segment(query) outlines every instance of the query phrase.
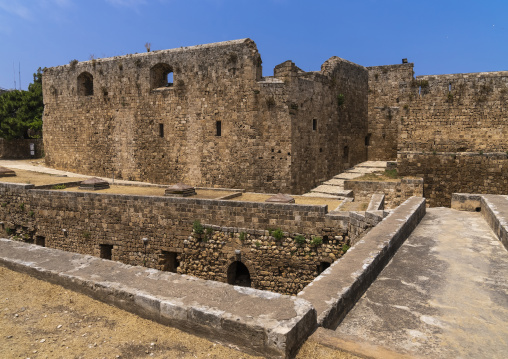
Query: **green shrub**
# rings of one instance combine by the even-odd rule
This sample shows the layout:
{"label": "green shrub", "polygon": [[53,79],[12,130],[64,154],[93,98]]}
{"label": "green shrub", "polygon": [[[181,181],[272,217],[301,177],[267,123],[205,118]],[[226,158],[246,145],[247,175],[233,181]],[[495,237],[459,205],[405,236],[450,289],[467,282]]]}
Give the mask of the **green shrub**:
{"label": "green shrub", "polygon": [[341,107],[345,102],[345,98],[344,94],[338,94],[337,97],[337,102],[339,107]]}
{"label": "green shrub", "polygon": [[316,236],[314,237],[313,237],[311,241],[311,245],[317,246],[322,244],[323,242],[322,237]]}
{"label": "green shrub", "polygon": [[297,235],[296,237],[295,235],[294,241],[298,244],[304,244],[306,241],[305,237],[301,235]]}
{"label": "green shrub", "polygon": [[386,169],[384,173],[387,177],[395,179],[398,177],[398,173],[396,169]]}
{"label": "green shrub", "polygon": [[[8,203],[4,202],[0,205],[5,208],[7,205],[7,204]],[[508,153],[507,152],[507,154],[508,154]]]}
{"label": "green shrub", "polygon": [[19,205],[20,209],[23,211],[25,207],[25,205],[22,201]]}
{"label": "green shrub", "polygon": [[346,244],[345,243],[342,247],[342,251],[345,253],[350,249],[350,248],[351,247]]}
{"label": "green shrub", "polygon": [[246,239],[246,233],[244,232],[240,232],[239,237],[240,241],[244,242],[243,241]]}
{"label": "green shrub", "polygon": [[257,248],[259,248],[261,245],[262,244],[258,241],[257,241],[254,243]]}
{"label": "green shrub", "polygon": [[87,231],[85,231],[82,233],[84,238],[87,239],[89,239],[91,235],[91,233]]}
{"label": "green shrub", "polygon": [[273,230],[271,233],[272,236],[278,241],[280,241],[284,236],[284,234],[280,228],[279,229]]}
{"label": "green shrub", "polygon": [[34,211],[29,211],[29,215],[30,217],[34,217],[35,213]]}
{"label": "green shrub", "polygon": [[11,235],[14,231],[14,230],[8,227],[5,229],[5,230],[7,234],[7,235]]}
{"label": "green shrub", "polygon": [[204,228],[198,219],[193,222],[193,229],[194,233],[198,234],[199,235],[204,233]]}
{"label": "green shrub", "polygon": [[54,185],[52,188],[52,189],[57,190],[64,189],[67,187],[63,184],[58,184],[60,185]]}

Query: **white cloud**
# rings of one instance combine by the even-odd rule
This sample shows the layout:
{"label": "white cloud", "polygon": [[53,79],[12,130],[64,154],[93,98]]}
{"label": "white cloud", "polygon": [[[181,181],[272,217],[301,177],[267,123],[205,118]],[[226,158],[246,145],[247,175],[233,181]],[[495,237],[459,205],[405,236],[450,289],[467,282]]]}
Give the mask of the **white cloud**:
{"label": "white cloud", "polygon": [[112,5],[119,6],[131,7],[134,8],[140,5],[142,5],[146,4],[146,0],[105,0],[108,2],[112,4]]}
{"label": "white cloud", "polygon": [[17,16],[25,20],[35,20],[38,10],[45,8],[54,9],[55,7],[60,8],[69,8],[72,4],[72,0],[30,0],[26,1],[16,0],[0,0],[0,12],[4,12],[13,15]]}
{"label": "white cloud", "polygon": [[27,20],[31,20],[32,18],[32,13],[29,8],[19,2],[15,0],[14,1],[10,0],[0,0],[0,10],[7,12],[7,13],[15,15]]}

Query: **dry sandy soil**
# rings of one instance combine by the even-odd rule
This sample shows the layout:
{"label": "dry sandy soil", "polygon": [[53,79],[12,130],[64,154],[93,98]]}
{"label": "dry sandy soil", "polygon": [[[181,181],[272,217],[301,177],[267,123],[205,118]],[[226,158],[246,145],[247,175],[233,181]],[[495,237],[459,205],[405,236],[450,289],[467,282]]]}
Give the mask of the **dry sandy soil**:
{"label": "dry sandy soil", "polygon": [[[0,358],[218,358],[256,358],[229,347],[158,324],[52,284],[0,267]],[[296,358],[351,359],[358,358],[308,341],[302,347]]]}

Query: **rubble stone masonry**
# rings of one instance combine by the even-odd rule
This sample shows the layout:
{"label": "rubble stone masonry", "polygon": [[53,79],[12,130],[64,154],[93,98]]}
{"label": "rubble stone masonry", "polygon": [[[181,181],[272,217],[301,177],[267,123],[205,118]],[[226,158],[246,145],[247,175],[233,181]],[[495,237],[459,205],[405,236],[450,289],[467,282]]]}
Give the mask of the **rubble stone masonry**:
{"label": "rubble stone masonry", "polygon": [[[341,257],[351,242],[348,231],[349,220],[347,216],[327,212],[327,207],[292,204],[280,204],[149,196],[137,196],[35,189],[33,185],[12,184],[2,183],[0,187],[0,230],[13,238],[64,250],[106,258],[133,265],[142,265],[157,269],[174,271],[216,281],[229,282],[228,270],[233,262],[240,262],[247,266],[253,287],[289,294],[295,294],[311,281],[332,262]],[[370,218],[358,224],[358,236],[381,220],[382,216],[374,221]],[[205,227],[201,234],[194,230],[195,220]],[[280,238],[271,231],[281,229]],[[148,239],[145,246],[143,238]]]}

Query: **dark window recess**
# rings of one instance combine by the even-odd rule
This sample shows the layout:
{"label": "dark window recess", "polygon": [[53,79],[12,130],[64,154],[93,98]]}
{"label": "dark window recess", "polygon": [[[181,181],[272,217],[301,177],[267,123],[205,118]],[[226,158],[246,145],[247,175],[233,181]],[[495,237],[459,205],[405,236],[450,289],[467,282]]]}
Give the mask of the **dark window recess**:
{"label": "dark window recess", "polygon": [[164,126],[163,124],[159,124],[159,135],[162,139],[164,136]]}
{"label": "dark window recess", "polygon": [[39,246],[45,247],[46,246],[45,243],[45,237],[41,236],[36,236],[35,239],[35,244]]}
{"label": "dark window recess", "polygon": [[234,261],[229,267],[227,273],[227,278],[228,284],[247,287],[251,287],[251,280],[249,271],[247,267],[243,263],[239,261]]}
{"label": "dark window recess", "polygon": [[448,86],[448,90],[450,93],[452,89],[452,85],[450,82]]}
{"label": "dark window recess", "polygon": [[347,146],[345,146],[343,150],[343,157],[344,159],[348,159],[349,155],[349,147]]}
{"label": "dark window recess", "polygon": [[162,251],[162,257],[163,271],[169,271],[167,272],[177,273],[177,268],[179,267],[180,263],[178,259],[178,254],[179,253],[175,252]]}
{"label": "dark window recess", "polygon": [[319,150],[320,153],[323,151],[321,147]]}
{"label": "dark window recess", "polygon": [[312,125],[313,131],[316,131],[317,129],[317,119],[313,119]]}
{"label": "dark window recess", "polygon": [[222,132],[221,125],[221,121],[216,121],[216,136],[221,136]]}
{"label": "dark window recess", "polygon": [[100,258],[111,260],[112,258],[112,253],[113,245],[105,244],[101,244],[100,247]]}
{"label": "dark window recess", "polygon": [[371,134],[368,134],[365,138],[365,146],[370,146],[370,142]]}
{"label": "dark window recess", "polygon": [[150,70],[150,81],[151,89],[167,87],[173,87],[173,68],[169,65],[164,63],[160,63],[153,66]]}
{"label": "dark window recess", "polygon": [[328,268],[330,267],[330,263],[326,262],[321,262],[317,267],[318,274],[320,274]]}
{"label": "dark window recess", "polygon": [[322,239],[323,240],[323,244],[329,244],[329,237],[326,235],[324,235]]}
{"label": "dark window recess", "polygon": [[79,96],[89,96],[93,95],[93,77],[90,73],[86,72],[84,72],[79,75],[77,79],[78,83],[77,85],[78,93]]}
{"label": "dark window recess", "polygon": [[268,174],[266,181],[268,182],[272,182],[273,181],[273,177],[269,175]]}

